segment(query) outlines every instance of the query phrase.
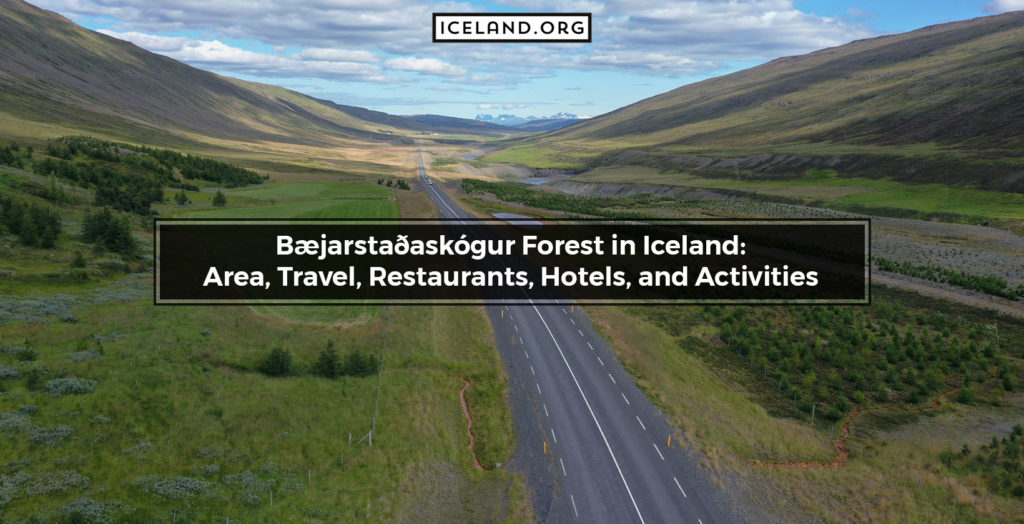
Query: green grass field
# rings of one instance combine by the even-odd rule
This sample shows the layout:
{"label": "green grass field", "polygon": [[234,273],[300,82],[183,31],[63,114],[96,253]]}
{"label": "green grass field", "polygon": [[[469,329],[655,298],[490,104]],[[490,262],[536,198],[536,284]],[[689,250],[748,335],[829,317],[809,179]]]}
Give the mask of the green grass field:
{"label": "green grass field", "polygon": [[[357,521],[526,522],[532,513],[523,477],[492,466],[509,460],[516,444],[506,401],[507,384],[486,316],[458,308],[354,306],[154,307],[151,303],[151,276],[145,272],[126,275],[122,266],[103,268],[116,255],[95,253],[78,239],[82,208],[60,209],[68,221],[55,251],[0,244],[0,440],[0,521],[70,522],[89,514],[94,522],[352,522]],[[262,188],[227,190],[228,207],[210,207],[211,191],[188,192],[195,205],[156,205],[162,215],[208,218],[398,217],[398,203],[393,190],[368,183],[276,182]],[[379,407],[375,409],[379,376],[326,379],[312,375],[314,361],[330,340],[342,355],[356,350],[384,357]],[[271,379],[255,370],[275,346],[289,350],[294,362],[291,376]],[[465,378],[473,383],[467,392],[478,456],[488,471],[475,470],[459,396]],[[60,396],[47,392],[47,380],[80,379],[96,382],[93,392]],[[87,252],[82,279],[67,270],[76,250]],[[20,360],[15,346],[28,346],[39,352],[35,360]],[[136,235],[146,250],[148,221],[136,220]],[[365,438],[377,413],[372,448]]]}
{"label": "green grass field", "polygon": [[[386,315],[345,329],[286,321],[255,314],[248,308],[153,307],[145,299],[74,308],[77,323],[55,323],[42,330],[31,324],[0,325],[0,336],[14,344],[26,340],[41,353],[37,362],[17,363],[13,356],[0,354],[0,364],[26,372],[40,368],[47,379],[66,376],[98,381],[93,393],[60,397],[29,389],[21,378],[2,381],[7,392],[0,396],[0,413],[14,413],[32,406],[27,430],[2,426],[5,443],[0,460],[9,465],[3,475],[18,471],[38,479],[69,471],[88,479],[87,485],[57,485],[42,493],[24,486],[3,492],[11,500],[0,499],[6,517],[17,521],[37,515],[61,516],[60,505],[85,498],[130,506],[130,521],[289,521],[307,519],[327,521],[393,520],[421,513],[427,506],[407,489],[409,470],[445,471],[444,500],[434,501],[439,515],[455,515],[457,520],[522,520],[527,514],[521,482],[507,472],[475,472],[466,444],[465,421],[458,399],[462,376],[474,382],[468,393],[480,458],[488,464],[507,461],[513,449],[500,360],[493,350],[485,317],[442,308],[393,308],[387,337],[383,337]],[[354,443],[369,432],[378,377],[329,379],[308,376],[308,369],[328,340],[334,340],[341,353],[359,349],[380,354],[387,340],[383,386],[374,444]],[[253,369],[272,346],[290,350],[300,376],[268,379]],[[35,433],[64,424],[72,433],[50,446],[32,441]],[[196,487],[183,493],[148,485],[148,474]],[[86,347],[103,353],[79,364],[70,360],[72,353]]]}
{"label": "green grass field", "polygon": [[190,218],[352,218],[385,218],[397,216],[398,206],[394,200],[379,201],[356,199],[338,200],[296,201],[254,206],[212,208],[182,211],[178,216]]}
{"label": "green grass field", "polygon": [[223,207],[213,207],[211,202],[213,193],[209,191],[186,192],[193,204],[182,206],[163,204],[155,207],[162,213],[170,216],[190,218],[387,218],[398,216],[398,205],[392,189],[368,183],[348,182],[327,183],[311,182],[293,182],[289,183],[273,183],[267,187],[224,191],[228,204]]}

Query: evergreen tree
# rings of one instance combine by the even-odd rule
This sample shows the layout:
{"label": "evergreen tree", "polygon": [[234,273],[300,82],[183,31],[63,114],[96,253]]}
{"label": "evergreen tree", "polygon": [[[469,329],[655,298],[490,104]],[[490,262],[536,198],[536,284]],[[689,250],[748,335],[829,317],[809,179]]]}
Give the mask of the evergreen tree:
{"label": "evergreen tree", "polygon": [[341,363],[337,352],[333,347],[332,342],[326,349],[321,352],[315,366],[315,373],[320,376],[327,378],[337,378],[341,372]]}
{"label": "evergreen tree", "polygon": [[39,237],[40,237],[37,225],[34,218],[34,214],[29,211],[26,207],[23,212],[23,216],[21,221],[20,230],[18,234],[22,243],[28,246],[35,246],[39,241]]}
{"label": "evergreen tree", "polygon": [[268,376],[285,376],[291,373],[292,358],[289,352],[281,348],[274,348],[259,366],[258,368],[260,372]]}
{"label": "evergreen tree", "polygon": [[212,206],[224,206],[227,201],[225,196],[222,192],[218,190],[212,201]]}

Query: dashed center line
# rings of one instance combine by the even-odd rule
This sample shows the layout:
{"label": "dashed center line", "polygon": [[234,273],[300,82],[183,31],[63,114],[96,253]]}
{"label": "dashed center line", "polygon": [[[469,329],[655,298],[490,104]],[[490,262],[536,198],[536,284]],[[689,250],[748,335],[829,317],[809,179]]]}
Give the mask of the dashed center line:
{"label": "dashed center line", "polygon": [[590,342],[587,342],[587,344],[591,351],[595,350],[594,349]]}
{"label": "dashed center line", "polygon": [[654,443],[652,443],[652,445],[658,454],[662,461],[666,460],[656,444]]}
{"label": "dashed center line", "polygon": [[582,338],[582,336],[585,336],[581,333],[583,332],[579,329],[578,328],[578,332]]}
{"label": "dashed center line", "polygon": [[636,416],[636,419],[641,426],[644,430],[645,432],[646,430],[646,428],[642,421],[640,420],[638,416]]}
{"label": "dashed center line", "polygon": [[[528,353],[527,350],[524,349],[524,354],[528,360],[530,358]],[[520,341],[522,344],[521,338]]]}
{"label": "dashed center line", "polygon": [[537,375],[536,374],[532,365],[530,365],[531,372],[533,375]]}
{"label": "dashed center line", "polygon": [[538,383],[536,384],[535,384],[537,388],[538,392],[538,394],[542,394],[541,389],[539,385],[539,383]]}
{"label": "dashed center line", "polygon": [[567,472],[565,466],[564,467],[564,462],[562,458],[559,458],[559,461],[563,472],[563,476],[567,477]]}
{"label": "dashed center line", "polygon": [[570,497],[574,512],[575,516],[578,518],[579,516],[574,497],[571,493]]}
{"label": "dashed center line", "polygon": [[514,328],[516,332],[519,332],[517,325],[514,324]]}
{"label": "dashed center line", "polygon": [[545,412],[546,417],[548,417],[550,416],[548,410],[546,406],[546,404],[542,404],[543,407]]}
{"label": "dashed center line", "polygon": [[521,345],[525,345],[521,337],[518,337]]}
{"label": "dashed center line", "polygon": [[620,392],[620,394],[627,405],[630,405],[630,403],[628,399],[624,394]]}
{"label": "dashed center line", "polygon": [[574,326],[576,324],[574,320],[575,319],[570,318],[570,320]]}
{"label": "dashed center line", "polygon": [[672,477],[675,482],[678,488],[681,492],[684,497],[684,498],[688,498],[685,491],[684,491],[676,477]]}
{"label": "dashed center line", "polygon": [[597,357],[597,358],[602,366],[604,366],[603,360],[599,357]]}
{"label": "dashed center line", "polygon": [[551,338],[555,348],[558,352],[584,403],[599,433],[619,476],[625,490],[636,512],[641,524],[645,524],[645,520],[635,499],[619,463],[589,401],[584,393],[574,372],[551,329],[541,313],[537,306],[530,301],[532,307]]}
{"label": "dashed center line", "polygon": [[608,374],[609,377],[613,383],[614,385],[616,382],[613,376],[609,373]]}
{"label": "dashed center line", "polygon": [[550,430],[550,431],[552,435],[554,443],[558,444],[557,443],[557,438],[553,429],[552,427]]}

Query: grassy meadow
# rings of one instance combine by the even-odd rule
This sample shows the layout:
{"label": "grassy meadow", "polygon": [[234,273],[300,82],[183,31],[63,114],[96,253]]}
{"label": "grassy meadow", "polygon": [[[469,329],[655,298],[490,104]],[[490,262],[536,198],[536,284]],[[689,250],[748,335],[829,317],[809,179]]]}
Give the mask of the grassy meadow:
{"label": "grassy meadow", "polygon": [[[46,180],[21,170],[4,168],[0,191],[57,209],[65,224],[55,249],[29,248],[4,231],[0,234],[0,438],[0,511],[3,521],[117,522],[242,522],[463,521],[524,522],[533,514],[523,477],[494,466],[508,461],[515,446],[503,368],[493,343],[489,322],[480,309],[364,306],[154,307],[148,264],[151,222],[125,212],[143,255],[135,260],[99,250],[79,238],[83,216],[91,212],[89,191],[61,183],[78,198],[62,204],[35,197],[26,184],[42,187]],[[204,183],[199,191],[185,191],[189,204],[159,203],[153,206],[162,216],[264,218],[431,216],[430,203],[376,183],[381,174],[405,169],[404,153],[381,152],[393,164],[363,172],[334,169],[327,174],[274,175],[267,185],[223,190],[228,205],[211,206],[216,188]],[[330,342],[341,356],[358,351],[384,358],[378,400],[378,375],[329,379],[314,375],[314,363]],[[269,378],[257,370],[273,347],[288,350],[293,362],[289,376]],[[466,393],[482,472],[474,468],[459,396],[465,378],[472,383]],[[77,252],[83,254],[84,267],[73,267]],[[366,437],[376,416],[372,447]],[[179,190],[165,189],[168,200]]]}

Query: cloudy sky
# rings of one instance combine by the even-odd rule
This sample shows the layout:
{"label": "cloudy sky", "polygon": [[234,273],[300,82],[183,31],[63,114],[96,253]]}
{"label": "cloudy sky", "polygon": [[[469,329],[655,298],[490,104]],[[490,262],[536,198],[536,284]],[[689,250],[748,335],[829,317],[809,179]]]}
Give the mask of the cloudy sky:
{"label": "cloudy sky", "polygon": [[[471,118],[478,114],[549,115],[560,112],[597,115],[684,84],[741,69],[782,56],[799,54],[867,37],[1023,8],[1024,0],[696,0],[677,2],[666,0],[498,0],[494,1],[328,0],[28,0],[88,27],[201,68],[245,79],[281,85],[316,97],[398,114],[434,113]],[[431,44],[431,12],[593,12],[592,44]]]}

